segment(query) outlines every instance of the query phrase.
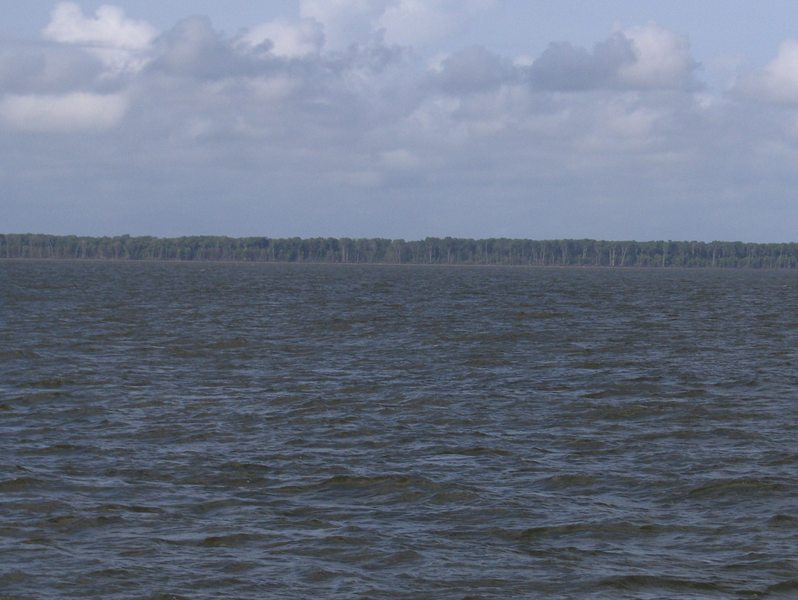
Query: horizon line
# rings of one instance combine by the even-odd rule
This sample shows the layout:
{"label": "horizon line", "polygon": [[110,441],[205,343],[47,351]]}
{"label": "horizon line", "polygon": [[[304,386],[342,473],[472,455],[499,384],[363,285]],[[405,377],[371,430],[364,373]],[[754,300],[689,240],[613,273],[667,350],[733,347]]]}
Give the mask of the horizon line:
{"label": "horizon line", "polygon": [[521,237],[499,236],[477,237],[450,235],[428,235],[422,238],[411,238],[380,236],[322,235],[272,235],[254,234],[250,235],[206,234],[201,233],[173,235],[137,234],[130,233],[114,234],[104,234],[48,233],[28,231],[29,232],[10,232],[0,233],[0,236],[38,236],[87,238],[92,239],[115,238],[145,238],[163,240],[173,240],[191,238],[220,238],[237,240],[250,239],[285,240],[382,240],[394,242],[416,243],[431,240],[448,240],[486,241],[494,240],[545,242],[580,241],[612,243],[686,243],[712,244],[716,243],[733,244],[738,243],[750,245],[797,244],[798,240],[784,241],[748,241],[740,239],[716,239],[710,240],[663,238],[637,239],[629,238],[567,237]]}

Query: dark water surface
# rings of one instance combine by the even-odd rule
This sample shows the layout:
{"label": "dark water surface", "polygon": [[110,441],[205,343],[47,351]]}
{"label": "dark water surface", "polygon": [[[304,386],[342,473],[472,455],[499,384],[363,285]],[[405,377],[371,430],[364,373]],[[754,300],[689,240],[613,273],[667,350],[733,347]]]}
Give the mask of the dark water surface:
{"label": "dark water surface", "polygon": [[798,274],[785,272],[411,267],[55,262],[0,262],[0,598],[797,598],[798,580]]}

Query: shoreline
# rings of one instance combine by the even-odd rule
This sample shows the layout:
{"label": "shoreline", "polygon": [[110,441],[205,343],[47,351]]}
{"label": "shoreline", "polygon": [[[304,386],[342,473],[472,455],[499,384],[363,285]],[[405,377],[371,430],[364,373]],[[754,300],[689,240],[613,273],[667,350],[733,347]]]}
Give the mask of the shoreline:
{"label": "shoreline", "polygon": [[556,265],[470,263],[354,262],[301,261],[229,260],[190,259],[148,259],[102,258],[12,257],[0,257],[0,263],[31,263],[35,262],[46,263],[134,264],[204,265],[267,266],[353,267],[442,268],[453,268],[476,269],[482,268],[499,269],[560,270],[644,271],[765,271],[782,272],[797,271],[798,267],[715,266],[655,265],[644,266],[640,265],[574,265],[562,264]]}

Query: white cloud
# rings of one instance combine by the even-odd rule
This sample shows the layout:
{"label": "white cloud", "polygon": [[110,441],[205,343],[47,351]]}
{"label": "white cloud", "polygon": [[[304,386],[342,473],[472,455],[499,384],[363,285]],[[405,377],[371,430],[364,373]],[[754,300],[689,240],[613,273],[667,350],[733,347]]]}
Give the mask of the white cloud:
{"label": "white cloud", "polygon": [[421,46],[428,44],[455,30],[481,12],[492,8],[497,4],[492,0],[399,0],[388,4],[378,21],[378,27],[384,29],[386,42],[402,45]]}
{"label": "white cloud", "polygon": [[649,140],[654,126],[661,116],[658,112],[650,108],[624,108],[613,110],[608,121],[607,126],[608,130],[615,136],[629,140],[639,140],[644,142]]}
{"label": "white cloud", "polygon": [[408,170],[413,170],[421,166],[421,162],[415,154],[405,149],[394,149],[381,152],[380,159],[381,163],[388,169],[401,171]]}
{"label": "white cloud", "polygon": [[[352,234],[352,223],[361,223],[364,236],[385,233],[380,224],[393,222],[399,204],[406,209],[408,223],[429,204],[440,208],[426,226],[430,232],[488,235],[501,228],[523,235],[573,235],[576,231],[559,229],[578,211],[591,236],[596,198],[617,198],[619,231],[625,231],[629,210],[655,204],[676,223],[689,222],[689,199],[737,187],[739,180],[758,181],[757,170],[770,169],[789,183],[782,198],[792,198],[796,127],[793,112],[776,110],[758,99],[798,103],[798,42],[785,42],[775,60],[750,80],[753,102],[698,89],[688,39],[653,24],[617,31],[590,49],[558,42],[536,56],[515,59],[488,47],[461,48],[426,63],[446,43],[416,52],[401,45],[423,45],[458,26],[491,3],[407,0],[303,0],[299,16],[260,24],[237,36],[225,35],[206,17],[187,18],[159,36],[148,24],[130,20],[118,9],[106,7],[87,17],[75,4],[59,4],[42,40],[12,43],[0,39],[0,152],[4,166],[3,187],[47,199],[56,188],[76,206],[94,207],[74,214],[103,213],[107,189],[127,189],[127,198],[150,198],[151,206],[163,211],[165,227],[214,230],[228,222],[231,234],[253,229],[266,234],[306,233],[309,218],[321,232]],[[674,236],[649,219],[637,230]],[[86,182],[104,179],[108,185],[93,195]],[[139,220],[144,229],[155,219],[142,211]],[[81,144],[84,132],[107,132]],[[14,165],[24,165],[30,174],[23,180]],[[408,237],[416,233],[396,227],[394,233]],[[83,176],[89,164],[99,177]],[[56,222],[43,211],[42,223]]]}
{"label": "white cloud", "polygon": [[343,49],[353,43],[362,43],[368,41],[374,37],[376,29],[376,23],[384,10],[387,0],[300,0],[300,16],[305,19],[312,19],[323,24],[326,48],[338,50]]}
{"label": "white cloud", "polygon": [[298,82],[285,75],[280,75],[273,77],[262,77],[249,80],[249,85],[254,95],[257,99],[270,102],[283,100],[291,95],[296,89]]}
{"label": "white cloud", "polygon": [[270,51],[277,55],[292,58],[299,58],[319,54],[324,44],[324,36],[321,24],[312,19],[302,19],[296,22],[283,19],[278,19],[252,27],[241,39],[241,42],[250,47],[256,47],[265,43],[271,43]]}
{"label": "white cloud", "polygon": [[61,44],[12,42],[0,45],[0,89],[7,93],[25,94],[30,93],[55,93],[73,91],[77,88],[94,86],[105,71],[105,67],[95,58],[79,48]]}
{"label": "white cloud", "polygon": [[625,37],[631,41],[634,61],[621,67],[618,74],[621,82],[632,87],[655,88],[682,87],[689,82],[696,63],[692,59],[688,38],[663,28],[653,23],[644,26],[629,28],[622,32]]}
{"label": "white cloud", "polygon": [[452,23],[445,13],[433,2],[421,0],[402,0],[386,7],[378,20],[378,26],[386,31],[386,42],[407,45],[416,45],[433,39],[450,28]]}
{"label": "white cloud", "polygon": [[61,2],[52,10],[50,22],[43,31],[44,37],[57,42],[84,46],[99,58],[110,68],[115,71],[140,69],[146,61],[144,55],[151,45],[157,34],[156,30],[146,22],[128,19],[121,8],[109,5],[103,5],[97,9],[93,18],[84,15],[79,5],[71,2]]}
{"label": "white cloud", "polygon": [[423,46],[455,30],[477,14],[496,5],[496,0],[300,0],[300,13],[302,17],[314,19],[322,24],[329,49],[342,49],[353,43],[366,43],[381,36],[387,43],[405,46]]}
{"label": "white cloud", "polygon": [[631,152],[638,153],[653,149],[657,140],[656,127],[661,123],[665,116],[662,111],[645,104],[636,92],[621,96],[610,96],[599,101],[589,117],[590,125],[581,139],[577,138],[576,146],[587,155],[596,154],[605,154],[608,158]]}
{"label": "white cloud", "polygon": [[742,78],[738,84],[738,88],[753,96],[760,97],[772,102],[790,104],[798,103],[798,41],[790,39],[783,42],[780,46],[776,57],[760,71],[752,73]]}
{"label": "white cloud", "polygon": [[155,30],[145,22],[126,19],[123,9],[115,6],[105,5],[97,9],[94,19],[84,16],[79,5],[69,2],[57,4],[51,15],[51,21],[43,32],[47,38],[60,42],[84,44],[95,44],[118,48],[140,50],[149,46],[156,34]]}
{"label": "white cloud", "polygon": [[104,95],[81,92],[57,95],[8,95],[0,99],[0,118],[7,127],[21,131],[67,133],[86,131],[100,131],[112,129],[120,122],[127,109],[127,100],[122,94]]}

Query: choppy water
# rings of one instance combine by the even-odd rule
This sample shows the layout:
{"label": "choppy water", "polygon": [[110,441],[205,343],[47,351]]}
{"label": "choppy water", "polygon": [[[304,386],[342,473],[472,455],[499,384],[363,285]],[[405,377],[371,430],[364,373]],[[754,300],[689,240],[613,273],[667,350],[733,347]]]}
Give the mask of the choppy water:
{"label": "choppy water", "polygon": [[796,598],[798,592],[798,274],[777,272],[584,270],[58,262],[0,262],[0,598]]}

